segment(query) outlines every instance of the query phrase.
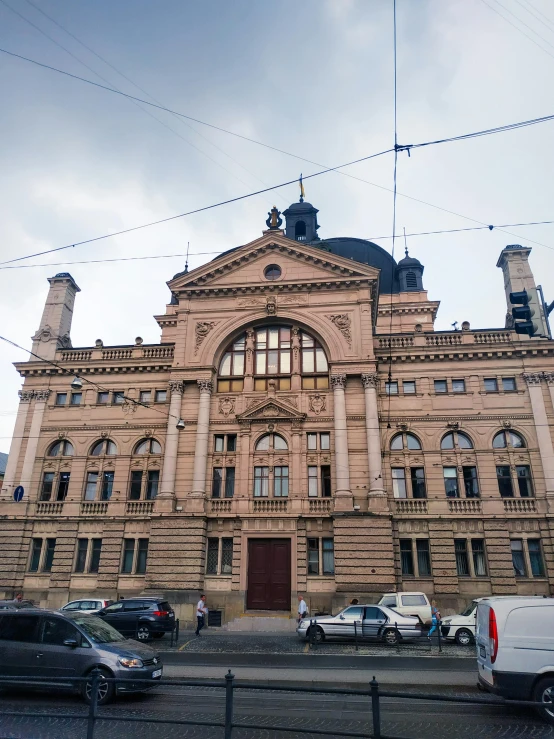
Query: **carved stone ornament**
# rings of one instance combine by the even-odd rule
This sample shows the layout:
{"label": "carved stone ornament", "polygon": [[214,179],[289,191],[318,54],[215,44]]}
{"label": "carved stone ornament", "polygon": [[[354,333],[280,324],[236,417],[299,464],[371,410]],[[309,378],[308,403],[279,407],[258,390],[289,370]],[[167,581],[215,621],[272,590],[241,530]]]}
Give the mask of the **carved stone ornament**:
{"label": "carved stone ornament", "polygon": [[185,385],[184,381],[180,380],[171,380],[167,383],[171,394],[177,393],[182,395],[184,393]]}
{"label": "carved stone ornament", "polygon": [[458,422],[448,422],[446,425],[447,428],[455,430],[459,429],[460,425],[460,423]]}
{"label": "carved stone ornament", "polygon": [[377,373],[365,373],[361,375],[361,379],[364,389],[372,388],[377,390],[379,382],[379,377]]}
{"label": "carved stone ornament", "polygon": [[298,408],[298,397],[296,396],[281,396],[281,400],[291,405],[296,408]]}
{"label": "carved stone ornament", "polygon": [[197,322],[195,328],[195,347],[194,354],[198,353],[200,347],[204,340],[210,332],[217,324],[217,322],[201,321],[203,322]]}
{"label": "carved stone ornament", "polygon": [[542,377],[541,373],[525,373],[522,375],[528,386],[535,385],[540,385]]}
{"label": "carved stone ornament", "polygon": [[48,399],[51,393],[51,392],[50,388],[45,390],[39,390],[35,391],[35,397],[37,401],[42,402],[46,402]]}
{"label": "carved stone ornament", "polygon": [[199,379],[198,378],[197,383],[200,390],[200,393],[212,393],[213,389],[213,384],[211,380],[207,380]]}
{"label": "carved stone ornament", "polygon": [[317,394],[309,395],[309,409],[317,415],[319,415],[322,411],[326,410],[326,396],[318,393]]}
{"label": "carved stone ornament", "polygon": [[65,439],[67,435],[65,432],[61,431],[59,433],[58,431],[57,437],[60,439]]}
{"label": "carved stone ornament", "polygon": [[404,432],[408,430],[409,427],[407,423],[401,423],[403,422],[396,424],[396,428]]}
{"label": "carved stone ornament", "polygon": [[122,412],[126,415],[134,414],[136,412],[137,408],[137,404],[133,402],[127,401],[125,401],[121,406]]}
{"label": "carved stone ornament", "polygon": [[250,298],[243,298],[238,301],[238,307],[254,307],[264,305],[264,301],[261,299],[252,297]]}
{"label": "carved stone ornament", "polygon": [[235,413],[235,408],[236,398],[227,396],[219,398],[218,409],[219,413],[226,417],[230,415]]}
{"label": "carved stone ornament", "polygon": [[342,334],[350,347],[352,345],[351,322],[349,314],[336,314],[334,315],[328,315],[327,317],[339,330]]}
{"label": "carved stone ornament", "polygon": [[52,331],[50,326],[46,325],[41,329],[35,333],[35,334],[32,338],[33,341],[41,341],[46,343],[51,340],[52,336]]}
{"label": "carved stone ornament", "polygon": [[507,420],[506,420],[502,422],[502,426],[505,428],[509,428],[508,429],[512,427],[512,425],[511,421]]}
{"label": "carved stone ornament", "polygon": [[147,438],[153,437],[152,436],[153,434],[152,430],[148,429],[147,428],[144,432],[144,436]]}
{"label": "carved stone ornament", "polygon": [[267,300],[266,307],[266,311],[267,315],[276,315],[277,311],[277,307],[276,302],[274,298],[268,298]]}
{"label": "carved stone ornament", "polygon": [[550,385],[554,384],[554,372],[546,372],[542,374],[544,375],[543,376],[548,385]]}
{"label": "carved stone ornament", "polygon": [[35,391],[31,390],[19,390],[18,393],[20,400],[20,402],[24,403],[28,403],[33,399],[35,395]]}
{"label": "carved stone ornament", "polygon": [[345,389],[346,383],[346,374],[332,374],[330,378],[331,386],[335,389]]}
{"label": "carved stone ornament", "polygon": [[100,437],[104,439],[108,438],[109,434],[109,432],[107,431],[103,431],[102,433],[101,431]]}

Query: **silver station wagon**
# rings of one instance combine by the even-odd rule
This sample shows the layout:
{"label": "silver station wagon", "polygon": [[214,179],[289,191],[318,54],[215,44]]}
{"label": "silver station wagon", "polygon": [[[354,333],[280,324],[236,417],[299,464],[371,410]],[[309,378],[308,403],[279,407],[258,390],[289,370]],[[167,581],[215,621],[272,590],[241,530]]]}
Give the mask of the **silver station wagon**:
{"label": "silver station wagon", "polygon": [[310,639],[310,629],[315,627],[315,639],[320,642],[327,638],[356,638],[371,638],[393,645],[404,639],[420,637],[422,633],[422,623],[417,617],[404,616],[392,609],[384,606],[370,605],[351,605],[336,615],[326,615],[303,619],[297,627],[297,634],[302,639]]}

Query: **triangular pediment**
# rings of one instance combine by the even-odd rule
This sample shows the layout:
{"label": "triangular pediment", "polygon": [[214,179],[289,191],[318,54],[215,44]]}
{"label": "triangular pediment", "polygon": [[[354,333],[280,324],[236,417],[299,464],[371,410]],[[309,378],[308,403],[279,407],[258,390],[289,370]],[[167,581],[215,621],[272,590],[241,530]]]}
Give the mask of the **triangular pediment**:
{"label": "triangular pediment", "polygon": [[237,422],[254,422],[287,421],[302,421],[306,419],[306,414],[302,413],[280,400],[274,397],[270,397],[263,400],[247,409],[246,411],[236,416]]}

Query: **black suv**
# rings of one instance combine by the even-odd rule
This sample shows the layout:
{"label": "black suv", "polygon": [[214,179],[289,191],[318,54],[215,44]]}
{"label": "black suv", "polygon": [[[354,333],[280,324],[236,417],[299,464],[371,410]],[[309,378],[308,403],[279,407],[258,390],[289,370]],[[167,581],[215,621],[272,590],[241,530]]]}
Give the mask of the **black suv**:
{"label": "black suv", "polygon": [[167,632],[172,632],[175,627],[175,613],[168,602],[158,598],[138,597],[121,600],[99,611],[95,615],[107,622],[123,635],[143,641],[147,641],[151,638],[160,638]]}

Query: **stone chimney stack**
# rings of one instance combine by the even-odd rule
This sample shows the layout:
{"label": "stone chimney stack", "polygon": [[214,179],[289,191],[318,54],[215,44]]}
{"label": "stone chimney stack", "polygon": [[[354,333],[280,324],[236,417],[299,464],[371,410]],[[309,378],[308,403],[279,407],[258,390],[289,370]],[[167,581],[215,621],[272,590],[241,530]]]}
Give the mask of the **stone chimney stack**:
{"label": "stone chimney stack", "polygon": [[81,291],[69,273],[59,273],[52,278],[49,278],[50,287],[39,328],[33,338],[32,352],[45,359],[54,360],[56,349],[71,347],[70,332],[76,293]]}
{"label": "stone chimney stack", "polygon": [[515,244],[506,246],[502,251],[496,265],[503,270],[507,308],[506,321],[506,328],[513,328],[514,323],[511,311],[513,306],[510,301],[510,293],[526,290],[531,297],[530,306],[534,312],[532,321],[537,324],[539,335],[548,336],[548,330],[543,308],[536,286],[534,277],[530,267],[528,259],[532,248]]}

